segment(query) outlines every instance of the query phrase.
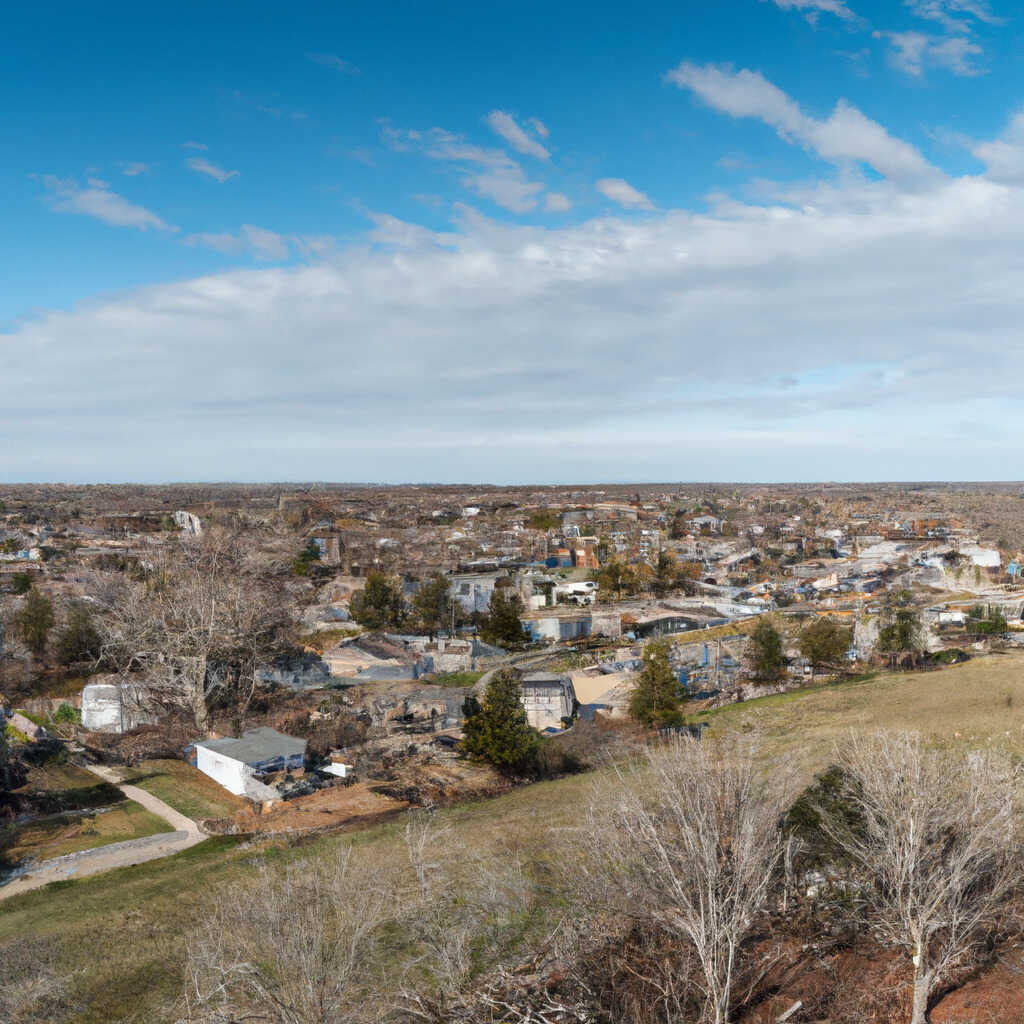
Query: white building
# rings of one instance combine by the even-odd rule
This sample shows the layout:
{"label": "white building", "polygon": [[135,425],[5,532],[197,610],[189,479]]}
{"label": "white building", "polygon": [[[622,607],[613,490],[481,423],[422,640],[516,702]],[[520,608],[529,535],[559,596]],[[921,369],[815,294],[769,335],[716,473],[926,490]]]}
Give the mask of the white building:
{"label": "white building", "polygon": [[530,725],[539,731],[564,728],[565,720],[571,718],[577,705],[576,696],[571,677],[545,672],[533,672],[523,676],[520,683],[521,688],[520,697]]}
{"label": "white building", "polygon": [[246,731],[240,738],[229,738],[199,741],[193,745],[194,766],[236,795],[246,795],[248,791],[256,789],[256,776],[286,770],[300,770],[304,767],[306,740],[288,736],[270,728],[263,727]]}

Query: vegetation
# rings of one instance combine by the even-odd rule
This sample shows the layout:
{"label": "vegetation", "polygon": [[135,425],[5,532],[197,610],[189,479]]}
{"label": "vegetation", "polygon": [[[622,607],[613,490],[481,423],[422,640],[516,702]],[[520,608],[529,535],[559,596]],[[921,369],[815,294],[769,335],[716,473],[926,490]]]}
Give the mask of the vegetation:
{"label": "vegetation", "polygon": [[32,578],[30,574],[26,572],[17,572],[11,575],[11,587],[14,594],[19,596],[27,594],[32,587]]}
{"label": "vegetation", "polygon": [[320,561],[321,557],[319,546],[311,539],[308,544],[304,547],[292,562],[291,569],[293,574],[300,577],[308,576],[313,566]]}
{"label": "vegetation", "polygon": [[629,710],[632,717],[645,725],[663,728],[681,726],[686,718],[681,711],[681,704],[685,696],[685,690],[673,671],[669,661],[670,643],[666,640],[658,640],[647,643],[643,653],[644,666],[640,674],[637,685],[630,699]]}
{"label": "vegetation", "polygon": [[519,593],[511,588],[497,588],[492,594],[488,612],[483,618],[480,624],[480,636],[485,642],[508,647],[528,642],[529,634],[520,622],[525,609]]}
{"label": "vegetation", "polygon": [[418,626],[432,636],[449,627],[456,609],[449,595],[450,582],[443,574],[436,574],[422,584],[414,596],[412,603],[413,617]]}
{"label": "vegetation", "polygon": [[754,677],[760,682],[773,682],[785,674],[785,659],[783,649],[782,637],[779,631],[768,617],[760,616],[751,637],[752,649],[752,661]]}
{"label": "vegetation", "polygon": [[55,620],[52,602],[33,587],[26,593],[24,605],[14,614],[13,621],[15,631],[36,658],[42,658],[46,652],[49,634]]}
{"label": "vegetation", "polygon": [[516,675],[509,671],[499,671],[492,677],[481,700],[470,694],[463,705],[464,729],[462,748],[468,755],[485,761],[501,771],[511,775],[527,775],[533,773],[538,748],[539,736],[529,725],[520,697],[520,684]]}
{"label": "vegetation", "polygon": [[828,618],[817,618],[802,630],[799,637],[799,643],[801,654],[810,661],[813,670],[833,669],[842,664],[852,641],[852,630]]}
{"label": "vegetation", "polygon": [[95,663],[101,658],[103,644],[102,637],[93,622],[92,614],[87,604],[79,602],[72,606],[65,625],[58,635],[55,644],[55,652],[57,663],[66,666],[88,662]]}
{"label": "vegetation", "polygon": [[883,609],[882,624],[879,634],[878,647],[879,652],[888,655],[893,666],[906,660],[915,665],[924,646],[919,613],[913,606],[911,594],[906,591],[899,591],[889,596]]}
{"label": "vegetation", "polygon": [[370,572],[367,576],[364,589],[353,595],[350,604],[350,611],[356,621],[369,629],[382,629],[399,627],[405,619],[405,608],[401,580],[378,572]]}

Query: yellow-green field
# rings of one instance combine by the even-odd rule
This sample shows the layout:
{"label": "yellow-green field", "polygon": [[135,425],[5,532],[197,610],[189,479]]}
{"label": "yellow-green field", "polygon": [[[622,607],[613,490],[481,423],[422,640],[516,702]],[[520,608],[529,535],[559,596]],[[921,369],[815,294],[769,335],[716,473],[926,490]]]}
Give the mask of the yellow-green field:
{"label": "yellow-green field", "polygon": [[172,760],[153,760],[141,762],[138,766],[122,772],[122,781],[145,790],[188,817],[195,819],[228,817],[248,805],[247,801],[230,793],[212,779],[185,762]]}
{"label": "yellow-green field", "polygon": [[[267,843],[240,847],[234,839],[211,839],[177,856],[20,895],[0,904],[0,942],[35,937],[55,942],[60,962],[70,970],[80,970],[81,1011],[77,1024],[107,1024],[115,1021],[154,1022],[168,1019],[167,1003],[178,992],[185,941],[227,884],[251,873],[260,861],[281,864],[328,850],[342,842],[351,842],[377,864],[401,854],[401,820],[341,837],[323,838],[292,846]],[[937,672],[885,675],[870,680],[817,688],[729,707],[708,716],[712,735],[730,727],[756,727],[762,732],[766,751],[798,764],[807,776],[828,763],[834,742],[852,728],[916,728],[939,743],[1000,744],[1024,752],[1024,653],[985,658]],[[595,776],[584,775],[517,789],[503,796],[439,811],[440,822],[466,850],[492,853],[513,848],[526,863],[546,859],[561,832],[580,823]]]}
{"label": "yellow-green field", "polygon": [[58,814],[28,824],[8,826],[0,831],[0,848],[6,861],[13,867],[30,857],[40,861],[113,843],[142,837],[172,830],[167,822],[148,811],[133,801],[125,800],[110,808],[82,814]]}

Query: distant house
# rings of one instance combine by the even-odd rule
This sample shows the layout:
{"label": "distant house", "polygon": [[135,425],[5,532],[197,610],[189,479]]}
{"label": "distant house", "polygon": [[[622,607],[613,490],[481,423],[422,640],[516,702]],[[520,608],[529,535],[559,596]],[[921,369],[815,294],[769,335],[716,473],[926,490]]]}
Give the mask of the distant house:
{"label": "distant house", "polygon": [[521,690],[520,697],[530,725],[539,731],[563,728],[566,719],[571,719],[578,705],[571,677],[547,672],[532,672],[523,676],[520,682]]}
{"label": "distant house", "polygon": [[285,770],[302,771],[305,762],[306,740],[285,735],[271,728],[263,727],[245,731],[241,737],[199,741],[192,746],[190,759],[194,766],[236,795],[246,795],[247,791],[253,789],[258,776]]}

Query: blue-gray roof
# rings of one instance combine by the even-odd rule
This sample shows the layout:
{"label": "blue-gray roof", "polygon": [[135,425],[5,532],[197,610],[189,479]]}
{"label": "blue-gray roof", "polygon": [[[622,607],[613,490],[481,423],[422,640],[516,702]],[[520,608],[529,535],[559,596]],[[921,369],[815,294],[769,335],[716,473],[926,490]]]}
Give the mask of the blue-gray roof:
{"label": "blue-gray roof", "polygon": [[305,755],[306,740],[288,736],[268,727],[262,727],[245,731],[240,738],[227,738],[197,742],[195,746],[200,746],[249,765],[258,764],[280,758],[290,758]]}

